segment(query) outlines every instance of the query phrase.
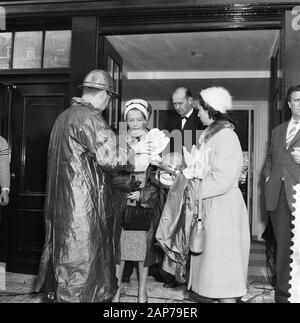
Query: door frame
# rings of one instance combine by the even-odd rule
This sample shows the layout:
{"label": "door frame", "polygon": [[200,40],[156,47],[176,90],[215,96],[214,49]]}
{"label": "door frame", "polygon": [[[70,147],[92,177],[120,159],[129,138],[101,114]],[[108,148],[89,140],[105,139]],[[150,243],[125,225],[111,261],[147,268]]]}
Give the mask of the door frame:
{"label": "door frame", "polygon": [[[106,37],[99,35],[98,44],[98,68],[102,69],[108,72],[112,78],[115,85],[115,90],[118,94],[118,97],[114,97],[110,102],[108,106],[103,113],[104,117],[111,128],[116,131],[118,130],[118,126],[121,119],[121,108],[122,86],[122,80],[123,62],[122,58]],[[112,64],[111,71],[108,71],[108,59],[110,58]],[[115,71],[115,67],[118,67],[118,71]]]}
{"label": "door frame", "polygon": [[[291,9],[294,5],[271,5],[267,6],[266,5],[243,5],[239,7],[222,5],[182,8],[173,8],[172,14],[168,16],[168,8],[159,13],[153,8],[148,12],[137,9],[129,14],[131,23],[129,25],[127,19],[121,11],[116,21],[110,14],[104,17],[98,17],[98,29],[101,36],[159,33],[200,32],[227,31],[234,30],[249,30],[270,29],[279,30],[281,41],[279,46],[283,46],[284,42],[282,32],[285,19],[285,10]],[[268,101],[235,101],[234,106],[242,110],[252,110],[254,114],[253,125],[253,152],[251,169],[252,173],[252,201],[247,200],[252,211],[250,222],[252,239],[261,241],[263,233],[266,227],[268,214],[265,210],[263,198],[263,191],[260,178],[268,144],[270,120],[269,119],[269,109],[264,116],[260,108],[268,108]],[[259,139],[261,135],[260,127],[262,126],[262,121],[266,122],[263,129],[267,129],[267,133],[265,147],[261,147]],[[155,17],[154,21],[149,18],[151,14]],[[284,65],[282,64],[282,73],[284,73]],[[251,186],[248,182],[248,190]],[[280,90],[283,91],[283,84]],[[153,117],[156,115],[154,111]]]}

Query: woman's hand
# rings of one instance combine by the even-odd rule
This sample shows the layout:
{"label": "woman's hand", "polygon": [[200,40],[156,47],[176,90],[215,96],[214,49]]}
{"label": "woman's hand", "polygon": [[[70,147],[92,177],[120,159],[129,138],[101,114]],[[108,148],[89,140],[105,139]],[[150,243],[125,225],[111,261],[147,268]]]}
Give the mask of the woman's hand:
{"label": "woman's hand", "polygon": [[127,199],[129,199],[139,201],[140,197],[140,191],[135,191],[127,195]]}
{"label": "woman's hand", "polygon": [[0,205],[3,205],[4,206],[8,204],[9,202],[9,194],[7,190],[2,190],[0,196]]}

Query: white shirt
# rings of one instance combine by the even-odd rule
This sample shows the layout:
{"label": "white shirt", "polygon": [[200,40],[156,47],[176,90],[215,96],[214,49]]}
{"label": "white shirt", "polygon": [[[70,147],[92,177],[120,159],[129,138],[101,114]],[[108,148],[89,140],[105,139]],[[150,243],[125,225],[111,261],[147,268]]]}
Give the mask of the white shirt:
{"label": "white shirt", "polygon": [[183,117],[189,118],[192,113],[193,113],[193,109],[192,109],[184,116],[182,116],[181,124],[181,128],[183,129],[185,124],[187,120],[188,119],[186,119]]}

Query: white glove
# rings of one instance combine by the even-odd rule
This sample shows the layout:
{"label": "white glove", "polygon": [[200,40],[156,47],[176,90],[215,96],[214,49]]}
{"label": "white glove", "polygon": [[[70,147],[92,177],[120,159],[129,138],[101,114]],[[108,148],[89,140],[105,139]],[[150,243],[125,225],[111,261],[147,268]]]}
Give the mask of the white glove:
{"label": "white glove", "polygon": [[164,132],[156,128],[152,129],[151,129],[143,140],[132,146],[136,154],[146,154],[151,156],[151,158],[154,156],[158,155],[165,149],[168,144],[170,140],[164,133]]}
{"label": "white glove", "polygon": [[150,156],[146,154],[139,154],[135,156],[135,171],[145,171],[149,165],[151,161],[151,156]]}
{"label": "white glove", "polygon": [[209,164],[209,154],[211,150],[210,148],[205,150],[203,145],[202,144],[198,150],[194,144],[191,150],[191,153],[188,152],[184,146],[183,149],[183,153],[187,167],[183,171],[184,176],[189,179],[195,178],[202,179],[207,175],[211,168]]}

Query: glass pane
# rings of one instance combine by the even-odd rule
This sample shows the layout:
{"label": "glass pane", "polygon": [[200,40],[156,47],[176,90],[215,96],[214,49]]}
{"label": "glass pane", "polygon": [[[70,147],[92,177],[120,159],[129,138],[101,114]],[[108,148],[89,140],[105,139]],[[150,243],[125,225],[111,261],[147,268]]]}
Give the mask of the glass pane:
{"label": "glass pane", "polygon": [[42,38],[42,31],[36,32],[16,32],[15,35],[13,64],[13,68],[41,68]]}
{"label": "glass pane", "polygon": [[113,61],[112,57],[108,55],[107,60],[107,71],[110,76],[113,77]]}
{"label": "glass pane", "polygon": [[119,111],[119,108],[120,102],[119,98],[116,99],[115,115],[114,117],[115,127],[118,127]]}
{"label": "glass pane", "polygon": [[248,151],[248,144],[249,118],[249,114],[248,110],[235,110],[234,113],[234,118],[236,123],[235,127],[235,131],[237,134],[239,138],[241,145],[243,151]]}
{"label": "glass pane", "polygon": [[114,100],[111,100],[108,107],[106,109],[107,112],[106,117],[107,115],[106,120],[107,122],[111,127],[112,123],[112,117],[114,102]]}
{"label": "glass pane", "polygon": [[120,72],[120,68],[118,64],[114,61],[114,78],[113,76],[114,81],[115,89],[118,94],[119,94],[119,86]]}
{"label": "glass pane", "polygon": [[12,33],[0,33],[0,69],[8,69],[10,68],[11,58],[12,37]]}
{"label": "glass pane", "polygon": [[46,31],[45,38],[44,61],[44,68],[54,68],[69,67],[70,65],[71,38],[71,30],[62,30],[60,31]]}

